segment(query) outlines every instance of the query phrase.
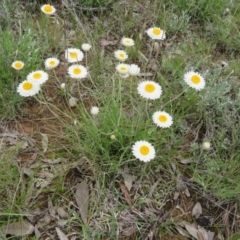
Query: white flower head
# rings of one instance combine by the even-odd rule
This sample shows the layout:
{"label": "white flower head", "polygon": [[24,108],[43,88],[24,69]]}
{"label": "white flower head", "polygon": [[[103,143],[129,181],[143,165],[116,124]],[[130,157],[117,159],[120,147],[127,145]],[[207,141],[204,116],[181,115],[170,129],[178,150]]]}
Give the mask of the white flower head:
{"label": "white flower head", "polygon": [[157,111],[153,114],[152,119],[153,117],[153,122],[158,126],[162,128],[169,128],[173,123],[172,116],[167,113],[164,111]]}
{"label": "white flower head", "polygon": [[81,46],[83,51],[85,51],[85,52],[90,50],[91,49],[91,45],[87,43],[83,43],[82,46]]}
{"label": "white flower head", "polygon": [[114,52],[115,57],[119,60],[121,61],[125,61],[128,57],[127,53],[125,51],[121,50],[118,50]]}
{"label": "white flower head", "polygon": [[40,85],[36,83],[31,81],[26,80],[22,82],[18,85],[17,90],[17,91],[21,96],[26,97],[33,96],[37,94],[40,90]]}
{"label": "white flower head", "polygon": [[95,106],[93,106],[92,108],[91,106],[90,113],[93,115],[97,115],[99,112],[99,108]]}
{"label": "white flower head", "polygon": [[44,63],[45,64],[45,68],[48,69],[52,69],[58,66],[60,62],[59,59],[55,58],[47,58]]}
{"label": "white flower head", "polygon": [[51,5],[47,4],[46,4],[42,6],[41,7],[41,11],[47,15],[51,15],[55,13],[56,11],[55,7]]}
{"label": "white flower head", "polygon": [[129,65],[127,64],[118,64],[116,67],[117,72],[123,75],[124,75],[128,74]]}
{"label": "white flower head", "polygon": [[145,162],[149,162],[151,160],[155,158],[155,151],[154,147],[148,142],[146,141],[137,141],[132,147],[132,151],[133,155],[141,161]]}
{"label": "white flower head", "polygon": [[157,83],[156,82],[147,80],[148,81],[144,81],[140,82],[137,88],[139,94],[144,98],[154,100],[160,98],[160,97],[162,93],[162,87]]}
{"label": "white flower head", "polygon": [[77,79],[81,79],[86,77],[88,73],[86,68],[83,66],[79,64],[75,64],[70,66],[69,66],[68,70],[68,74],[69,74],[71,78]]}
{"label": "white flower head", "polygon": [[128,69],[128,73],[133,76],[136,76],[140,74],[140,67],[139,69],[138,65],[134,64],[130,64]]}
{"label": "white flower head", "polygon": [[69,63],[73,63],[75,62],[82,61],[82,60],[84,56],[83,52],[79,49],[75,48],[69,48],[65,50],[65,57]]}
{"label": "white flower head", "polygon": [[24,66],[24,63],[21,61],[14,61],[11,66],[15,69],[17,70],[21,70]]}
{"label": "white flower head", "polygon": [[65,83],[61,83],[60,87],[62,88],[60,89],[65,89],[66,85]]}
{"label": "white flower head", "polygon": [[207,141],[205,141],[204,143],[203,141],[202,148],[204,150],[209,150],[211,146],[211,143]]}
{"label": "white flower head", "polygon": [[146,32],[150,38],[158,40],[164,40],[166,38],[165,31],[157,27],[153,27],[155,28],[150,28],[146,30]]}
{"label": "white flower head", "polygon": [[133,39],[124,37],[121,39],[121,44],[125,46],[126,47],[130,47],[135,45],[133,44],[135,44]]}
{"label": "white flower head", "polygon": [[198,73],[193,71],[191,71],[187,72],[184,76],[184,81],[191,87],[197,90],[202,90],[205,86],[205,81],[203,77]]}
{"label": "white flower head", "polygon": [[34,71],[29,74],[28,73],[27,79],[28,81],[32,81],[38,83],[38,84],[42,84],[46,82],[48,79],[49,78],[47,73],[41,70],[36,70],[38,71]]}

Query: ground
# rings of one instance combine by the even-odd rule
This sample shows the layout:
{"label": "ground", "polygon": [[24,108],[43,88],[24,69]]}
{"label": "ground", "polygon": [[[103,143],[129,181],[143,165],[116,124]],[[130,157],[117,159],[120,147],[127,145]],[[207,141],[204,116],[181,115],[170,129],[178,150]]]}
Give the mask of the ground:
{"label": "ground", "polygon": [[[0,193],[2,197],[0,205],[0,239],[139,239],[196,239],[200,240],[223,239],[234,240],[240,238],[239,227],[239,141],[240,59],[239,55],[240,43],[240,4],[236,1],[215,0],[133,1],[50,1],[57,11],[50,16],[39,9],[46,3],[42,1],[31,2],[3,0],[0,13],[1,30],[0,39],[1,62],[0,67],[1,79],[0,88],[1,104],[0,117]],[[69,74],[69,66],[76,63],[69,63],[65,55],[66,48],[81,49],[82,43],[89,43],[91,48],[78,63],[87,68],[88,76],[77,80]],[[42,85],[39,93],[30,97],[22,97],[16,90],[20,83],[27,78],[28,74],[37,70],[44,70],[48,75],[48,80]],[[123,63],[138,65],[141,74],[127,76],[117,72],[116,67],[120,62],[114,55],[115,50],[125,50],[128,57]],[[147,141],[153,146],[155,154],[151,161],[144,162],[133,154],[132,147],[138,141]],[[161,97],[154,99],[147,99],[137,91],[140,82],[153,81],[162,88]],[[154,124],[152,117],[155,111],[166,111],[173,119],[173,124],[163,128]],[[197,84],[190,85],[183,80],[188,72],[198,73],[206,85],[199,90]],[[153,39],[146,33],[151,27],[161,28],[167,38],[158,40]],[[44,62],[48,57],[55,57],[61,61],[55,69],[46,69]],[[25,64],[23,69],[17,70],[10,66],[14,60],[21,60]],[[121,40],[124,36],[134,40],[134,45],[130,47],[123,46]],[[91,107],[98,107],[99,114],[91,114]]]}

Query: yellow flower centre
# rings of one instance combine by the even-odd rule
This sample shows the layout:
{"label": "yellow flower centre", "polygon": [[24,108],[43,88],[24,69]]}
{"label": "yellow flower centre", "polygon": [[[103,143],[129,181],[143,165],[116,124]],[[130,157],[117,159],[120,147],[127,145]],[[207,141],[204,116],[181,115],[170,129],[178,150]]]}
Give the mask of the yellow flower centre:
{"label": "yellow flower centre", "polygon": [[121,67],[120,70],[125,71],[127,70],[126,67]]}
{"label": "yellow flower centre", "polygon": [[191,78],[191,81],[195,84],[199,84],[201,80],[201,78],[199,76],[195,75],[194,74]]}
{"label": "yellow flower centre", "polygon": [[123,53],[119,53],[119,57],[122,58],[126,57],[125,56],[125,54]]}
{"label": "yellow flower centre", "polygon": [[167,122],[167,117],[164,115],[160,115],[158,118],[160,122]]}
{"label": "yellow flower centre", "polygon": [[69,54],[70,58],[77,58],[78,55],[77,52],[70,52]]}
{"label": "yellow flower centre", "polygon": [[33,84],[29,82],[25,82],[25,84],[24,82],[22,86],[24,90],[31,90],[33,88]]}
{"label": "yellow flower centre", "polygon": [[34,73],[33,76],[34,79],[40,79],[42,75],[41,73]]}
{"label": "yellow flower centre", "polygon": [[20,69],[22,68],[23,64],[20,62],[16,62],[15,64],[15,68]]}
{"label": "yellow flower centre", "polygon": [[82,72],[80,68],[74,68],[74,71],[73,69],[74,74],[81,74],[81,72]]}
{"label": "yellow flower centre", "polygon": [[162,31],[160,31],[162,30],[158,28],[154,28],[153,31],[154,34],[156,35],[160,35]]}
{"label": "yellow flower centre", "polygon": [[127,39],[126,38],[125,43],[129,44],[131,42],[129,41],[131,40]]}
{"label": "yellow flower centre", "polygon": [[55,66],[55,62],[56,61],[52,60],[50,62],[49,60],[49,65],[54,66]]}
{"label": "yellow flower centre", "polygon": [[146,155],[149,154],[150,150],[148,146],[141,146],[140,148],[140,152],[142,155]]}
{"label": "yellow flower centre", "polygon": [[50,13],[54,10],[53,9],[52,6],[48,5],[47,4],[44,8],[44,11]]}
{"label": "yellow flower centre", "polygon": [[155,86],[154,85],[149,83],[150,84],[146,84],[145,86],[145,90],[150,93],[154,92],[155,90]]}

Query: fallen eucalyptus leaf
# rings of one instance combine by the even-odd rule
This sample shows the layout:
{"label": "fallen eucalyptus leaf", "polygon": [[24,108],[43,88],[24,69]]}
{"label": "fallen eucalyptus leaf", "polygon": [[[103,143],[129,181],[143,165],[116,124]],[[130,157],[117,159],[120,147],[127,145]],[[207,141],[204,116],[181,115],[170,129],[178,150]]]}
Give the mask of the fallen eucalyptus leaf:
{"label": "fallen eucalyptus leaf", "polygon": [[122,174],[122,175],[124,179],[124,182],[129,192],[131,190],[133,181],[133,176],[129,174],[125,173]]}
{"label": "fallen eucalyptus leaf", "polygon": [[48,147],[48,138],[47,134],[45,134],[41,133],[42,138],[42,142],[43,152],[44,153],[47,151]]}
{"label": "fallen eucalyptus leaf", "polygon": [[196,239],[198,239],[198,229],[195,227],[187,223],[186,222],[185,227],[189,234],[195,238]]}
{"label": "fallen eucalyptus leaf", "polygon": [[202,213],[202,208],[200,203],[198,201],[193,208],[192,211],[192,216],[198,218]]}
{"label": "fallen eucalyptus leaf", "polygon": [[84,224],[87,224],[88,207],[89,199],[89,189],[88,185],[86,181],[84,181],[77,185],[77,189],[75,195],[76,201],[79,208],[79,210],[82,220]]}
{"label": "fallen eucalyptus leaf", "polygon": [[58,236],[60,240],[69,240],[67,236],[58,228],[57,227],[55,228]]}
{"label": "fallen eucalyptus leaf", "polygon": [[151,59],[147,67],[147,69],[151,69],[152,71],[156,72],[158,68],[158,60],[153,58],[154,59]]}
{"label": "fallen eucalyptus leaf", "polygon": [[30,223],[26,221],[24,221],[20,222],[10,223],[6,225],[1,228],[0,227],[0,232],[2,232],[6,235],[8,234],[17,236],[21,236],[28,235],[33,233],[35,229],[33,225]]}

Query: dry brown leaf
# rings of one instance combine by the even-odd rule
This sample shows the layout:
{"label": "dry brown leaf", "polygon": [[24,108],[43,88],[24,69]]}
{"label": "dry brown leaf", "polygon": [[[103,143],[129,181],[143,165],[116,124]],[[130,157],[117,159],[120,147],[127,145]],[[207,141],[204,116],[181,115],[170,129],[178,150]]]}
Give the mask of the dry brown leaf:
{"label": "dry brown leaf", "polygon": [[58,228],[56,226],[56,231],[58,236],[60,240],[69,240],[67,236]]}
{"label": "dry brown leaf", "polygon": [[57,211],[58,215],[62,218],[68,218],[69,216],[69,215],[63,207],[57,207]]}
{"label": "dry brown leaf", "polygon": [[36,225],[34,230],[35,234],[35,236],[38,240],[41,236],[41,233],[38,229]]}
{"label": "dry brown leaf", "polygon": [[210,240],[208,238],[208,234],[206,230],[202,227],[198,226],[199,233],[198,236],[199,240]]}
{"label": "dry brown leaf", "polygon": [[196,239],[198,239],[198,229],[190,224],[189,223],[185,223],[185,227],[189,234],[195,238]]}
{"label": "dry brown leaf", "polygon": [[140,73],[140,75],[138,76],[143,77],[149,77],[153,76],[153,73]]}
{"label": "dry brown leaf", "polygon": [[200,240],[207,240],[209,239],[205,239],[203,235],[199,230],[197,233],[197,239]]}
{"label": "dry brown leaf", "polygon": [[89,199],[89,187],[86,181],[84,181],[77,185],[77,189],[75,195],[76,201],[79,208],[79,210],[82,220],[84,224],[87,224],[88,207]]}
{"label": "dry brown leaf", "polygon": [[42,137],[42,143],[43,153],[45,153],[47,151],[48,147],[48,138],[47,134],[40,133]]}
{"label": "dry brown leaf", "polygon": [[129,174],[125,173],[122,174],[122,175],[124,179],[124,182],[129,192],[131,190],[133,181],[133,176]]}
{"label": "dry brown leaf", "polygon": [[128,236],[129,237],[135,233],[137,232],[137,228],[133,227],[132,228],[124,229],[121,234],[124,236]]}
{"label": "dry brown leaf", "polygon": [[3,234],[8,234],[17,236],[21,236],[28,235],[33,233],[35,228],[34,227],[33,225],[26,221],[22,221],[20,222],[10,223],[6,225],[1,228],[0,227],[0,232],[3,232]]}
{"label": "dry brown leaf", "polygon": [[155,42],[153,48],[153,52],[155,55],[156,58],[159,54],[160,52],[160,44],[157,42]]}
{"label": "dry brown leaf", "polygon": [[43,162],[51,164],[56,164],[61,163],[62,159],[60,158],[58,158],[53,160],[49,159],[42,159]]}
{"label": "dry brown leaf", "polygon": [[119,185],[123,194],[123,195],[125,199],[129,206],[130,205],[131,207],[132,203],[131,198],[129,194],[128,190],[126,186],[123,182],[120,182]]}
{"label": "dry brown leaf", "polygon": [[151,59],[147,67],[147,69],[151,69],[152,71],[156,72],[158,68],[158,60],[153,58],[154,59]]}
{"label": "dry brown leaf", "polygon": [[182,159],[184,160],[180,160],[180,163],[184,164],[188,164],[192,162],[192,160],[190,159]]}
{"label": "dry brown leaf", "polygon": [[200,203],[198,201],[193,208],[192,211],[192,216],[198,218],[202,213],[202,208]]}
{"label": "dry brown leaf", "polygon": [[208,238],[208,240],[213,240],[215,233],[210,231],[207,232]]}
{"label": "dry brown leaf", "polygon": [[176,227],[177,231],[183,236],[189,238],[190,238],[190,236],[187,231],[186,231],[179,227]]}
{"label": "dry brown leaf", "polygon": [[190,197],[191,196],[189,191],[187,187],[186,188],[184,192],[187,197]]}
{"label": "dry brown leaf", "polygon": [[102,39],[99,41],[99,45],[101,46],[116,45],[118,41],[117,40],[111,41],[110,41],[106,39]]}

